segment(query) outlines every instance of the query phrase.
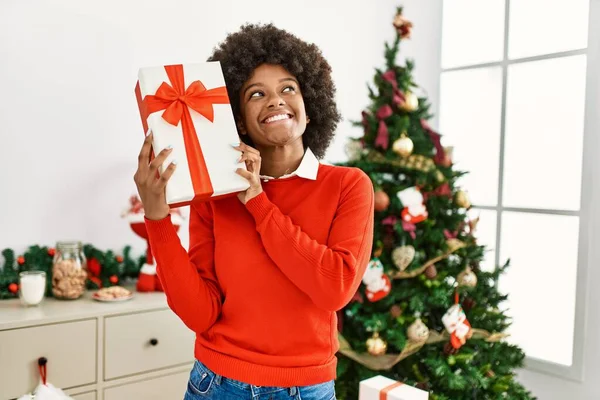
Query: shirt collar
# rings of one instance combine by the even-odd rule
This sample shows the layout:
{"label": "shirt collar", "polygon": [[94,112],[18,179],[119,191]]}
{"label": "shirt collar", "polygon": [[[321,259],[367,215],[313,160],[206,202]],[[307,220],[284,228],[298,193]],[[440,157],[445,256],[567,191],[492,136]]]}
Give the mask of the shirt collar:
{"label": "shirt collar", "polygon": [[310,180],[316,180],[320,163],[310,148],[307,148],[305,152],[301,162],[298,168],[293,172],[289,174],[284,175],[278,178],[268,177],[270,176],[261,175],[260,178],[265,181],[276,179],[283,179],[295,176]]}

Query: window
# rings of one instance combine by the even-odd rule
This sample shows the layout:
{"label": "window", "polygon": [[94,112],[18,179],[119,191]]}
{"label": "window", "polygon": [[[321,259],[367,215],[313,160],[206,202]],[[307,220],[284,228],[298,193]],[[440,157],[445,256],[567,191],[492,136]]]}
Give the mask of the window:
{"label": "window", "polygon": [[513,320],[509,340],[523,348],[527,356],[527,368],[581,380],[582,368],[585,285],[581,277],[586,268],[587,226],[590,214],[586,199],[592,192],[585,189],[584,170],[584,139],[591,134],[591,117],[586,115],[588,52],[588,25],[590,0],[443,0],[443,11],[439,123],[444,145],[454,146],[454,160],[457,169],[470,172],[458,182],[470,195],[474,208],[469,212],[480,216],[478,234],[480,241],[489,248],[483,267],[490,269],[511,259],[511,267],[498,283],[500,290],[510,295],[506,307]]}

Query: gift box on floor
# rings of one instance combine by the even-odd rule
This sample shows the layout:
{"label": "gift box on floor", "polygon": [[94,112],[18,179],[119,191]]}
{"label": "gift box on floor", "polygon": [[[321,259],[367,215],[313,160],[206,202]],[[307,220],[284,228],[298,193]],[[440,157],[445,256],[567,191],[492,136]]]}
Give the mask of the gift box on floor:
{"label": "gift box on floor", "polygon": [[221,67],[220,62],[203,63],[140,68],[135,92],[145,134],[153,133],[153,151],[155,155],[168,146],[173,146],[171,153],[160,169],[160,174],[168,167],[172,160],[176,160],[177,166],[166,187],[166,202],[172,207],[179,207],[197,201],[203,201],[244,191],[249,187],[249,183],[235,172],[237,168],[245,168],[245,164],[236,162],[242,153],[232,148],[232,144],[240,142],[229,100]]}
{"label": "gift box on floor", "polygon": [[429,396],[428,392],[416,388],[382,376],[377,376],[360,382],[359,393],[359,400],[427,400]]}

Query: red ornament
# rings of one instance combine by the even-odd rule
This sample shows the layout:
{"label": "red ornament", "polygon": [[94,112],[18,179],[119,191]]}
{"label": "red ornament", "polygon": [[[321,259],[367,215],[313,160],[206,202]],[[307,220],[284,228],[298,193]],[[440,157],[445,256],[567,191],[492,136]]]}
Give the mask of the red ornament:
{"label": "red ornament", "polygon": [[122,263],[123,261],[123,257],[119,255],[118,254],[115,258],[115,259],[118,263]]}
{"label": "red ornament", "polygon": [[17,293],[19,288],[18,284],[14,283],[10,283],[8,287],[9,292],[16,294]]}
{"label": "red ornament", "polygon": [[388,195],[383,191],[379,190],[374,193],[374,210],[380,212],[385,210],[389,207],[390,203],[390,200]]}
{"label": "red ornament", "polygon": [[19,256],[17,259],[17,263],[20,265],[23,265],[25,262],[25,258],[23,256]]}
{"label": "red ornament", "polygon": [[119,278],[115,275],[111,275],[113,276],[110,276],[109,281],[113,284],[117,284],[119,282]]}
{"label": "red ornament", "polygon": [[447,356],[453,355],[457,353],[459,351],[449,342],[447,342],[444,346],[444,354]]}
{"label": "red ornament", "polygon": [[96,277],[100,275],[101,271],[101,266],[97,259],[93,258],[90,258],[87,263],[88,270],[91,274],[91,275]]}
{"label": "red ornament", "polygon": [[53,257],[55,254],[55,249],[53,248],[49,248],[48,251],[47,250],[49,256]]}
{"label": "red ornament", "polygon": [[466,312],[468,312],[476,305],[476,301],[471,298],[465,298],[462,303],[463,310]]}

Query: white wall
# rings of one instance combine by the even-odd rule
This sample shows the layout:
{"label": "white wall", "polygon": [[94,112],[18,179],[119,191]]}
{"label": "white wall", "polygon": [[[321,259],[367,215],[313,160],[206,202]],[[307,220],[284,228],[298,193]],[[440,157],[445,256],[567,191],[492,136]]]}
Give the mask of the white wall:
{"label": "white wall", "polygon": [[[211,1],[171,0],[124,1],[120,0],[85,1],[69,0],[3,0],[0,4],[0,219],[0,248],[11,247],[19,251],[34,243],[53,245],[57,240],[78,239],[105,248],[119,249],[125,244],[131,244],[140,252],[144,246],[119,216],[135,188],[132,177],[136,167],[136,159],[143,137],[133,92],[137,70],[141,66],[204,61],[214,45],[245,22],[272,22],[320,46],[332,65],[337,86],[339,106],[346,121],[340,126],[338,136],[327,158],[329,162],[344,159],[344,137],[361,134],[347,120],[359,119],[362,108],[368,103],[366,85],[372,78],[375,67],[383,66],[383,42],[394,38],[391,22],[398,2],[389,0],[367,1],[313,0],[292,4],[286,2],[229,0]],[[404,1],[406,15],[415,22],[414,38],[406,48],[406,54],[419,60],[416,78],[433,98],[437,98],[439,56],[438,43],[441,17],[416,5],[418,0]],[[183,243],[187,246],[187,230],[184,226],[181,233]]]}

